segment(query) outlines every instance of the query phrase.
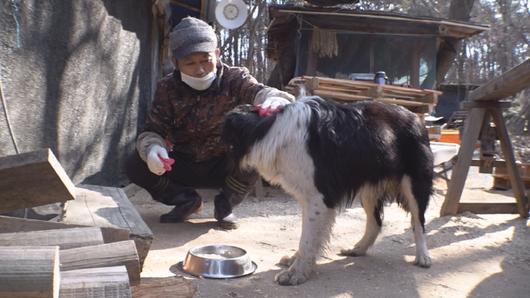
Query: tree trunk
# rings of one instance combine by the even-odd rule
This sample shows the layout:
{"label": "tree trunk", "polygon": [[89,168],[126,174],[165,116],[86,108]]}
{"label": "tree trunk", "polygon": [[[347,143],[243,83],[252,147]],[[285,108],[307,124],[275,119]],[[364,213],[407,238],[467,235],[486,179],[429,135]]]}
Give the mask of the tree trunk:
{"label": "tree trunk", "polygon": [[[443,81],[445,77],[460,49],[461,45],[461,40],[451,38],[447,38],[442,40],[437,56],[437,74],[436,81],[438,85]],[[451,0],[448,18],[453,20],[462,21],[469,21],[472,8],[473,8],[474,0]]]}

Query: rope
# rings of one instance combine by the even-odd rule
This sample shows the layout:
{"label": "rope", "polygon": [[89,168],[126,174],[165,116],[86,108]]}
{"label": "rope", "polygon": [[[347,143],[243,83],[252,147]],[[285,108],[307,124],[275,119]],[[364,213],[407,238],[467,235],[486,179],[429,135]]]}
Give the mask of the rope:
{"label": "rope", "polygon": [[2,83],[0,79],[0,97],[7,124],[8,130],[10,134],[11,139],[13,143],[14,147],[16,153],[19,154],[19,150],[16,141],[11,125],[11,121],[10,121],[7,109],[5,98],[3,94],[3,92]]}
{"label": "rope", "polygon": [[16,26],[16,44],[17,48],[20,48],[21,43],[20,40],[20,22],[18,17],[19,13],[19,0],[11,0],[11,4],[13,11],[13,16]]}

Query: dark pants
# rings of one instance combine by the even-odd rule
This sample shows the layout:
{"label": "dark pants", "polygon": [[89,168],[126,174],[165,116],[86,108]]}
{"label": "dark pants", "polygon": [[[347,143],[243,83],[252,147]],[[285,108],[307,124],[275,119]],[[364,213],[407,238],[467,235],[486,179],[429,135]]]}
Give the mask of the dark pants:
{"label": "dark pants", "polygon": [[168,157],[176,159],[171,171],[159,176],[150,172],[146,164],[135,151],[128,159],[126,165],[126,173],[132,182],[146,189],[152,196],[156,200],[168,205],[173,205],[177,207],[189,205],[187,200],[194,197],[181,194],[195,192],[194,188],[221,188],[221,193],[216,196],[214,201],[215,207],[215,218],[221,219],[230,214],[234,206],[238,205],[247,195],[251,187],[259,177],[256,172],[241,171],[229,157],[217,157],[204,161],[196,162],[188,155],[176,152],[170,152]]}

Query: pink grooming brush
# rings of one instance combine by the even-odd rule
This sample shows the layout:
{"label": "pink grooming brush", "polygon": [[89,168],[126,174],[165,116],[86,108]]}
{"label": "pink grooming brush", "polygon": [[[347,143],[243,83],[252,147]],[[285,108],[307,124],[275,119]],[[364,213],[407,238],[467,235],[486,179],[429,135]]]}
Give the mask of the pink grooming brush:
{"label": "pink grooming brush", "polygon": [[162,161],[164,168],[166,171],[170,171],[172,170],[172,166],[175,162],[175,160],[171,158],[164,158],[159,155],[158,156],[161,161]]}
{"label": "pink grooming brush", "polygon": [[257,108],[258,114],[262,117],[266,117],[278,112],[282,110],[282,107],[276,108],[277,109],[269,108],[264,108],[260,105],[258,105]]}

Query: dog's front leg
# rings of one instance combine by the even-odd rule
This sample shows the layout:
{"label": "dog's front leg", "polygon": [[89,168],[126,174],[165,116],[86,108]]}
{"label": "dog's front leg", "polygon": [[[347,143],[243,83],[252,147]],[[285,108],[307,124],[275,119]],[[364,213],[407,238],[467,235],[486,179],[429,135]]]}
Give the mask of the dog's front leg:
{"label": "dog's front leg", "polygon": [[282,285],[295,285],[303,283],[307,280],[313,271],[316,261],[325,244],[328,242],[335,216],[335,210],[326,207],[322,199],[322,195],[312,197],[312,200],[303,202],[302,207],[303,214],[302,227],[302,233],[298,250],[292,257],[283,257],[280,263],[290,265],[290,267],[281,271],[275,276],[275,280]]}

